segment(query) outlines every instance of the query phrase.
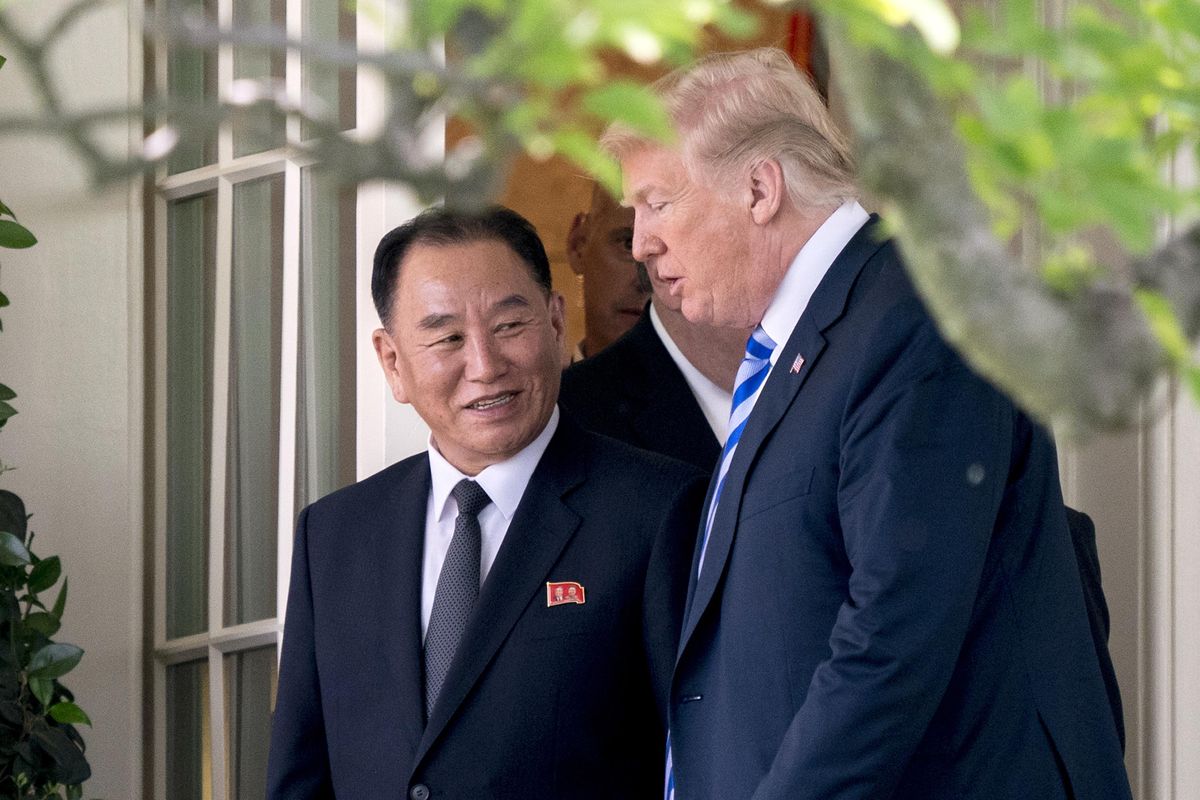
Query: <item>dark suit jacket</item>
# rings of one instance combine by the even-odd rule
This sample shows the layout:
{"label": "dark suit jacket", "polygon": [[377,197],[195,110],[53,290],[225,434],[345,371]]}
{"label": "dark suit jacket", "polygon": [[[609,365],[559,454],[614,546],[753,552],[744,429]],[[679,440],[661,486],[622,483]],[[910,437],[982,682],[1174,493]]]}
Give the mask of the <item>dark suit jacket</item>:
{"label": "dark suit jacket", "polygon": [[1131,797],[1120,747],[1086,613],[1084,596],[1061,497],[1054,446],[1048,435],[962,362],[943,340],[910,283],[892,245],[880,242],[875,220],[852,239],[821,282],[765,384],[729,468],[700,578],[692,583],[672,689],[671,729],[678,799],[751,797],[755,800],[999,800],[1068,798],[1114,800]]}
{"label": "dark suit jacket", "polygon": [[[405,798],[661,798],[665,704],[703,481],[691,467],[583,431],[564,417],[524,493],[427,725],[422,720],[421,566],[429,474],[427,454],[412,457],[310,506],[299,516],[269,763],[268,796],[271,800]],[[547,607],[547,581],[577,581],[585,586],[585,604]]]}
{"label": "dark suit jacket", "polygon": [[564,372],[559,401],[561,407],[587,429],[693,464],[710,473],[722,450],[691,390],[654,329],[647,308],[632,329],[601,352],[571,366]]}

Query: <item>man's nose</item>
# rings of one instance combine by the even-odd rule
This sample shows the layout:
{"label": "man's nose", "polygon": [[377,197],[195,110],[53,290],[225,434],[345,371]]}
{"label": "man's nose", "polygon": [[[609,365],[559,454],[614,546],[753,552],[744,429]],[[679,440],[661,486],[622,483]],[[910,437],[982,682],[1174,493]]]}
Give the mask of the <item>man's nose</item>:
{"label": "man's nose", "polygon": [[631,251],[634,258],[640,262],[646,261],[649,256],[657,255],[665,250],[665,246],[661,239],[651,232],[644,229],[640,230],[635,227]]}
{"label": "man's nose", "polygon": [[495,380],[504,375],[507,369],[507,362],[496,339],[490,336],[471,337],[466,347],[466,353],[465,376],[468,380],[487,383]]}

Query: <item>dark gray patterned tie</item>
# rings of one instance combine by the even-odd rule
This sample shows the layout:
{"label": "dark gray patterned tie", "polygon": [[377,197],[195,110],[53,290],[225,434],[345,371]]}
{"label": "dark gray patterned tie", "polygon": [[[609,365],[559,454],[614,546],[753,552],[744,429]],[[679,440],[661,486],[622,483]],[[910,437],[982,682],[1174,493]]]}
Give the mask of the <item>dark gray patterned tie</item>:
{"label": "dark gray patterned tie", "polygon": [[481,532],[477,514],[492,501],[478,483],[463,478],[451,491],[458,504],[454,533],[439,576],[425,641],[425,706],[427,719],[439,694],[479,593]]}

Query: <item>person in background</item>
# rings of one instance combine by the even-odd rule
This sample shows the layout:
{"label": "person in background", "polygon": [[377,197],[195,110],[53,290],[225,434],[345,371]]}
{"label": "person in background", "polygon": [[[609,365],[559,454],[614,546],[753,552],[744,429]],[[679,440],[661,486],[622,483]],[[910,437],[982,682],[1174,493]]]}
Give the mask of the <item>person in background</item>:
{"label": "person in background", "polygon": [[531,224],[510,210],[495,208],[477,214],[431,209],[383,237],[375,254],[372,293],[382,324],[372,339],[395,400],[411,404],[430,428],[429,450],[318,501],[299,514],[268,766],[268,800],[332,798],[554,798],[565,800],[662,797],[666,695],[705,480],[689,466],[586,432],[557,410],[564,327],[562,297],[552,292],[546,254]]}
{"label": "person in background", "polygon": [[567,254],[571,269],[581,281],[584,306],[584,338],[576,344],[571,361],[576,362],[596,355],[627,332],[641,316],[651,288],[631,256],[632,220],[631,213],[617,204],[608,192],[597,184],[592,189],[589,209],[575,214],[567,238]]}

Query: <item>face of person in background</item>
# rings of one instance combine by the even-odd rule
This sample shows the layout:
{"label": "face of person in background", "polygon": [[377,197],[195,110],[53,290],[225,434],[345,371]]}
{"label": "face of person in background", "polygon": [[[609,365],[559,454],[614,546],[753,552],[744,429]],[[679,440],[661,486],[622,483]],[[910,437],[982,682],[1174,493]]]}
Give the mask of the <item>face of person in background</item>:
{"label": "face of person in background", "polygon": [[629,330],[638,319],[649,296],[649,287],[639,275],[638,265],[631,253],[633,230],[633,209],[620,207],[602,188],[595,187],[590,210],[576,215],[568,236],[567,251],[572,270],[583,278],[585,323],[584,355],[594,355]]}
{"label": "face of person in background", "polygon": [[557,293],[548,294],[534,279],[531,268],[503,241],[489,240],[450,245],[414,244],[405,255],[399,269],[388,327],[375,331],[374,344],[396,401],[411,404],[430,428],[434,445],[449,462],[469,476],[515,455],[542,432],[557,402],[564,334],[563,301]]}

